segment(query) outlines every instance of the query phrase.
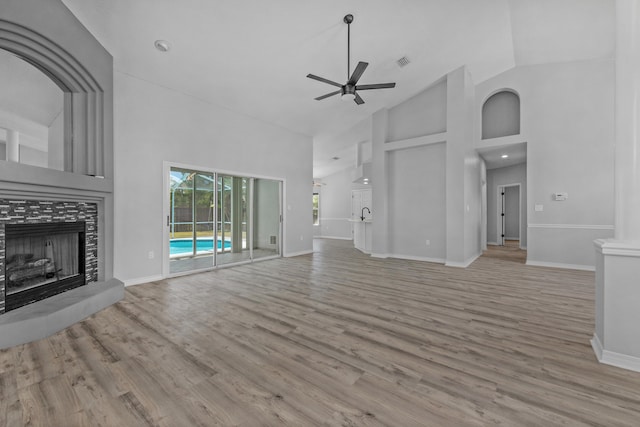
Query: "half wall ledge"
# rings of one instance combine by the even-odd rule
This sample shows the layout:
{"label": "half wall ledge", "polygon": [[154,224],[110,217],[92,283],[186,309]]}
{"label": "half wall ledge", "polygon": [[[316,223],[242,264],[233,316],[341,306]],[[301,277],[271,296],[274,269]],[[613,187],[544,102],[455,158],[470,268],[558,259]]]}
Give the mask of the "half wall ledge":
{"label": "half wall ledge", "polygon": [[0,316],[0,350],[48,337],[92,315],[124,298],[124,284],[120,280],[112,279],[105,282],[94,282],[19,308]]}

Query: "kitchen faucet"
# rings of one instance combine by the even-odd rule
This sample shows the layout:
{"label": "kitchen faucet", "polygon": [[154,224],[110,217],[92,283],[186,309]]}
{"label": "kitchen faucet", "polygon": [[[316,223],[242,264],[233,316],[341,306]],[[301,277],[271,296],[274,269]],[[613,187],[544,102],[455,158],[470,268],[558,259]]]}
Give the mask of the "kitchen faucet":
{"label": "kitchen faucet", "polygon": [[361,217],[360,217],[363,222],[365,220],[364,211],[366,209],[370,215],[371,213],[371,212],[369,208],[367,207],[363,207],[361,211]]}

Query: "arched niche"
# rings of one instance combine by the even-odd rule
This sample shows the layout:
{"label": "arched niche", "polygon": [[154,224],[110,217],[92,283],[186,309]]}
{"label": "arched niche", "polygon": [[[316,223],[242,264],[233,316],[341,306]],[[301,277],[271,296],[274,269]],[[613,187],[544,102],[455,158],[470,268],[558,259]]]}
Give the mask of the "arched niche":
{"label": "arched niche", "polygon": [[487,98],[482,107],[482,140],[520,134],[520,97],[515,91],[504,89],[495,93]]}
{"label": "arched niche", "polygon": [[0,19],[0,48],[9,51],[37,68],[50,78],[64,92],[63,133],[63,170],[77,174],[101,176],[105,175],[105,161],[108,157],[105,152],[105,90],[86,68],[64,48],[36,31],[16,23]]}

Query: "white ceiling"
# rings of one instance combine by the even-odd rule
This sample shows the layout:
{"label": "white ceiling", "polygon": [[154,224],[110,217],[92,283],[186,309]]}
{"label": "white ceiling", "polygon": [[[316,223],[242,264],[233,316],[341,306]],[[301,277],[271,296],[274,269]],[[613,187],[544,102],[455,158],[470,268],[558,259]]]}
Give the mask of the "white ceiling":
{"label": "white ceiling", "polygon": [[[62,0],[113,56],[116,71],[185,93],[206,101],[323,141],[363,120],[382,107],[391,107],[416,94],[453,69],[466,64],[476,84],[515,66],[549,62],[613,57],[614,48],[614,0],[332,0],[312,1],[290,0]],[[355,16],[351,29],[352,69],[359,60],[371,63],[361,79],[360,84],[396,82],[397,88],[362,92],[365,105],[342,101],[338,95],[318,102],[312,98],[333,91],[334,87],[305,78],[311,73],[339,82],[346,80],[346,49],[347,27],[342,20],[348,12]],[[152,46],[157,39],[167,39],[172,45],[170,52],[162,54]],[[412,62],[404,68],[397,67],[396,60],[406,55]]]}
{"label": "white ceiling", "polygon": [[516,165],[521,163],[525,163],[527,158],[526,153],[526,142],[515,143],[504,146],[496,147],[485,147],[478,149],[478,151],[485,161],[487,170]]}

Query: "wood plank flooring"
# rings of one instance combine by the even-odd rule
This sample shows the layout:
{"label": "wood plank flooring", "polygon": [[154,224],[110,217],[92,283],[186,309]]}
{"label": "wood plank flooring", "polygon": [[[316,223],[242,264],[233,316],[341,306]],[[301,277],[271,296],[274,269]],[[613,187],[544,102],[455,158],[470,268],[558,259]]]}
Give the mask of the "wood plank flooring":
{"label": "wood plank flooring", "polygon": [[533,267],[496,256],[483,256],[465,270],[416,261],[371,258],[353,249],[350,241],[316,240],[314,254],[245,265],[126,288],[125,300],[51,337],[0,352],[0,426],[44,425],[51,426],[260,426],[267,425],[316,426],[640,426],[640,374],[598,364],[589,343],[594,329],[594,273]]}

